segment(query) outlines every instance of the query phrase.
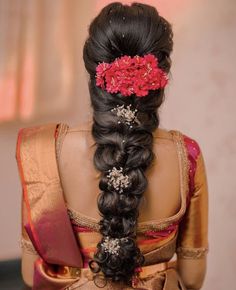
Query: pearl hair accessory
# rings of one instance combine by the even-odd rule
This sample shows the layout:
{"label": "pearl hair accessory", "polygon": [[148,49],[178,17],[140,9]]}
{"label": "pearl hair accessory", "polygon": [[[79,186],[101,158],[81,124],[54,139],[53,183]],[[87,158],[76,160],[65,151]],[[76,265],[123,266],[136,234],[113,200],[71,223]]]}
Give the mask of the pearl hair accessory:
{"label": "pearl hair accessory", "polygon": [[129,180],[129,176],[123,174],[123,167],[120,167],[120,169],[115,168],[117,167],[112,167],[114,168],[108,170],[109,174],[107,176],[108,180],[109,178],[108,185],[115,187],[114,188],[120,193],[122,193],[124,188],[126,188],[128,187],[130,183]]}
{"label": "pearl hair accessory", "polygon": [[101,245],[104,249],[106,253],[107,252],[111,254],[118,255],[119,253],[120,245],[120,241],[124,240],[127,241],[127,238],[123,238],[119,239],[120,238],[114,238],[107,236],[106,236],[101,244]]}
{"label": "pearl hair accessory", "polygon": [[118,104],[116,108],[111,109],[111,112],[116,112],[116,113],[120,120],[118,122],[119,125],[121,122],[122,121],[126,124],[131,128],[133,127],[132,124],[133,123],[141,124],[139,123],[141,122],[137,119],[136,115],[137,109],[133,110],[131,110],[131,104],[125,108],[124,105],[119,106]]}

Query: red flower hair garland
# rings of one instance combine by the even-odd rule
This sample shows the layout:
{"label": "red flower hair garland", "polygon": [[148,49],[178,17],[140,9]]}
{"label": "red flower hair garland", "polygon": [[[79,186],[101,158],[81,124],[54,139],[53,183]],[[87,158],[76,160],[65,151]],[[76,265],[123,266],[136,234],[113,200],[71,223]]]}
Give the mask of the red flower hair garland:
{"label": "red flower hair garland", "polygon": [[96,85],[107,91],[107,92],[114,93],[120,92],[124,96],[129,96],[132,94],[136,94],[136,96],[141,97],[146,96],[149,90],[156,90],[160,88],[164,88],[168,82],[168,78],[166,73],[158,67],[158,59],[152,54],[147,54],[142,57],[137,55],[133,57],[126,55],[116,59],[111,63],[107,63],[103,62],[99,64],[96,68]]}

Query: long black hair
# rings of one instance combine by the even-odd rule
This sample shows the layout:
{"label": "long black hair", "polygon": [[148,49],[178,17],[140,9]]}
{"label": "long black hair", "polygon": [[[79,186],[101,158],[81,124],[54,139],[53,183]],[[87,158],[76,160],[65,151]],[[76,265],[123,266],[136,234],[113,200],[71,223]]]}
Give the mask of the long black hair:
{"label": "long black hair", "polygon": [[[173,34],[171,24],[159,14],[155,7],[145,4],[134,2],[130,5],[125,5],[119,2],[113,2],[103,8],[100,12],[92,21],[89,27],[89,34],[83,49],[83,57],[86,69],[90,76],[89,81],[89,89],[93,111],[92,135],[96,143],[96,148],[93,161],[95,166],[101,173],[99,185],[100,192],[97,203],[101,216],[100,225],[101,241],[98,243],[94,258],[90,263],[90,267],[94,272],[102,271],[106,278],[110,278],[114,281],[122,281],[129,284],[136,268],[143,265],[144,258],[136,242],[137,221],[139,214],[139,206],[148,183],[145,172],[155,158],[153,150],[153,131],[157,129],[159,125],[158,109],[164,100],[164,89],[150,90],[146,97],[137,97],[134,93],[130,96],[123,96],[119,93],[109,93],[96,85],[96,66],[102,62],[110,63],[122,55],[137,56],[143,56],[150,53],[156,56],[159,62],[159,67],[167,73],[169,73],[171,65],[170,55],[173,47]],[[111,110],[117,106],[126,106],[130,105],[137,110],[137,117],[140,123],[130,127],[123,123],[118,123],[118,118]],[[121,193],[109,184],[108,173],[114,167],[118,169],[123,168],[123,174],[128,176],[130,183]],[[108,253],[103,245],[106,237],[119,238],[119,246],[117,254]]]}

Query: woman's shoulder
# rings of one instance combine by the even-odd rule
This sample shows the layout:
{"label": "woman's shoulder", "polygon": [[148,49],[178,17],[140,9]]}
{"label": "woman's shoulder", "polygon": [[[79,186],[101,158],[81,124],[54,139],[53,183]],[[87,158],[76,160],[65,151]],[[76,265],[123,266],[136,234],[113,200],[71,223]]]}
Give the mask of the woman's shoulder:
{"label": "woman's shoulder", "polygon": [[24,127],[20,128],[17,132],[17,136],[19,137],[20,135],[33,136],[46,131],[49,130],[56,130],[60,124],[58,123],[39,123],[41,124],[37,124]]}
{"label": "woman's shoulder", "polygon": [[52,137],[55,137],[59,124],[55,123],[46,123],[44,124],[38,124],[20,128],[17,132],[16,137],[17,141],[17,145],[20,142],[27,143],[31,142],[29,143],[35,142],[39,140],[46,139],[46,136],[50,137],[52,134]]}
{"label": "woman's shoulder", "polygon": [[201,153],[201,145],[199,140],[195,137],[188,134],[184,132],[181,132],[181,133],[183,137],[184,144],[187,150],[189,155],[196,160]]}
{"label": "woman's shoulder", "polygon": [[[153,133],[153,137],[159,139],[166,139],[173,140],[173,136],[177,136],[177,138],[179,138],[183,140],[184,144],[188,151],[190,155],[197,157],[197,155],[199,155],[201,151],[201,147],[198,140],[194,137],[183,131],[178,129],[170,129],[163,127],[158,127]],[[91,133],[93,123],[90,119],[90,121],[83,122],[77,125],[72,127],[68,126],[67,129],[66,135],[70,135],[70,138],[74,138],[77,134],[73,134],[76,133],[80,133],[80,136],[84,136],[84,138],[87,138]]]}
{"label": "woman's shoulder", "polygon": [[[177,136],[178,138],[183,140],[186,147],[190,150],[196,153],[200,151],[200,146],[198,140],[194,137],[178,129],[171,129],[163,127],[158,127],[153,133],[153,138],[168,139],[173,140],[173,136]],[[66,131],[67,139],[69,135],[70,137],[68,138],[72,138],[76,136],[78,135],[73,133],[81,133],[80,136],[82,136],[86,137],[91,134],[93,122],[91,121],[87,121],[79,124],[75,126],[68,126],[67,124],[67,129]]]}
{"label": "woman's shoulder", "polygon": [[188,163],[189,174],[191,179],[193,179],[196,170],[199,165],[204,158],[203,155],[201,142],[194,136],[182,130],[176,129],[171,129],[167,130],[166,128],[167,131],[175,136],[177,136],[178,144],[179,142],[181,149],[182,147],[182,152],[184,152],[185,159],[188,160],[187,165]]}
{"label": "woman's shoulder", "polygon": [[68,124],[68,128],[67,133],[80,132],[88,132],[92,130],[93,121],[89,120],[87,121],[85,121],[78,124],[74,126],[69,126]]}
{"label": "woman's shoulder", "polygon": [[193,157],[197,157],[201,152],[201,145],[198,139],[190,134],[178,129],[174,129],[158,128],[156,131],[155,135],[156,137],[173,138],[173,136],[177,137],[183,144],[187,150],[189,154],[193,156]]}
{"label": "woman's shoulder", "polygon": [[[59,125],[60,124],[54,123],[47,123],[43,124],[39,124],[20,128],[17,133],[16,140],[16,156],[21,157],[19,156],[23,154],[23,155],[27,152],[33,154],[42,144],[42,146],[55,142],[52,140],[56,137],[57,129]],[[22,152],[22,154],[19,153]]]}
{"label": "woman's shoulder", "polygon": [[177,137],[177,139],[181,140],[190,154],[194,156],[195,155],[199,155],[199,154],[201,151],[201,145],[199,140],[195,137],[186,132],[179,129],[173,128],[174,129],[158,128],[155,135],[158,136],[164,136],[168,137],[173,136]]}
{"label": "woman's shoulder", "polygon": [[[28,135],[36,135],[36,132],[37,133],[55,128],[56,133],[61,131],[66,135],[77,135],[75,134],[70,134],[73,133],[77,133],[75,132],[82,133],[91,133],[93,122],[90,120],[79,123],[75,126],[71,126],[66,123],[61,122],[55,123],[43,123],[30,126],[19,129],[18,133],[18,137],[22,132],[28,133]],[[201,150],[200,145],[198,139],[181,130],[177,129],[170,129],[162,127],[158,127],[153,133],[154,138],[173,139],[173,135],[178,135],[182,137],[187,148],[192,152],[196,154],[200,152]],[[83,135],[85,134],[80,134]]]}

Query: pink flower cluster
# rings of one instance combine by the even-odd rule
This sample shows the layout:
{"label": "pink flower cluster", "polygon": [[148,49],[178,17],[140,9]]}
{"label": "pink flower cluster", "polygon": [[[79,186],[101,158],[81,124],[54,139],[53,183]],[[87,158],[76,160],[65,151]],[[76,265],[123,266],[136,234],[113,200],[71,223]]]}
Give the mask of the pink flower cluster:
{"label": "pink flower cluster", "polygon": [[116,93],[120,92],[124,96],[129,96],[133,94],[139,97],[147,96],[149,90],[156,90],[160,88],[164,88],[168,82],[168,78],[166,73],[158,67],[158,60],[155,55],[151,54],[147,54],[142,57],[137,55],[133,57],[126,55],[116,59],[111,63],[107,63],[103,62],[99,64],[96,68],[96,85],[100,87],[108,92],[112,93]]}

